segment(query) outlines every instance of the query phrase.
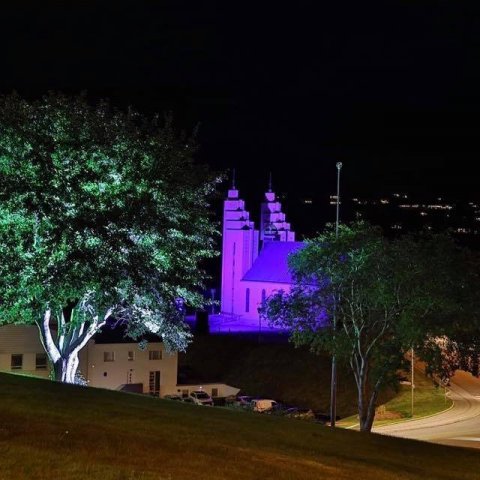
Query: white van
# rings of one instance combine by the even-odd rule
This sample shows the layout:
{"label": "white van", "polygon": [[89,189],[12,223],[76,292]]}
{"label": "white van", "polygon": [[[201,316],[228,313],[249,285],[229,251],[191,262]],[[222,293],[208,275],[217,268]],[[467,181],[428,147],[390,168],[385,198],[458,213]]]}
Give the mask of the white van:
{"label": "white van", "polygon": [[256,412],[265,412],[274,409],[277,404],[278,403],[274,400],[270,399],[255,399],[251,401],[251,408]]}

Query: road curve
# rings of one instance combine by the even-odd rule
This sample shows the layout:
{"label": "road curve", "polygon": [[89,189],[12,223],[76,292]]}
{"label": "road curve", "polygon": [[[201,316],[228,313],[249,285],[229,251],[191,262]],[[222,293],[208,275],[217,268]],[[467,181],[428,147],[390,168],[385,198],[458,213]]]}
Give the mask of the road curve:
{"label": "road curve", "polygon": [[451,445],[480,449],[480,380],[465,372],[459,370],[451,380],[450,391],[448,395],[454,402],[453,408],[432,417],[400,423],[398,424],[374,428],[375,433]]}

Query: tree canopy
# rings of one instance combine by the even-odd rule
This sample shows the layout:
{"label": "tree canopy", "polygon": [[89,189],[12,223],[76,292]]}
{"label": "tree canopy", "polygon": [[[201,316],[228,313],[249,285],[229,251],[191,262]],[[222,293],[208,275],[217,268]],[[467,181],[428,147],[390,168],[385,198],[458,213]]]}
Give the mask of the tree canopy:
{"label": "tree canopy", "polygon": [[261,310],[261,314],[275,324],[291,328],[293,341],[298,345],[307,344],[314,352],[328,351],[350,365],[358,388],[358,405],[361,430],[371,430],[377,397],[381,387],[394,380],[404,361],[405,352],[414,346],[424,353],[429,352],[431,371],[442,371],[442,347],[437,338],[455,332],[455,323],[468,322],[475,310],[471,301],[473,293],[471,282],[474,276],[467,261],[465,252],[457,247],[447,234],[430,234],[408,235],[394,239],[386,239],[379,228],[363,222],[357,222],[350,225],[341,225],[337,237],[333,225],[289,258],[289,265],[296,281],[289,292],[280,291],[272,295]]}
{"label": "tree canopy", "polygon": [[[149,331],[157,332],[170,348],[184,348],[190,334],[182,320],[180,301],[195,306],[201,299],[198,293],[205,275],[200,262],[215,255],[214,240],[217,228],[209,213],[209,200],[220,178],[192,160],[197,147],[194,139],[176,133],[170,117],[148,119],[131,110],[124,112],[113,109],[105,100],[92,107],[83,96],[71,97],[52,92],[39,100],[29,102],[14,94],[0,98],[0,323],[37,323],[44,343],[53,363],[60,359],[65,360],[110,317],[126,322],[132,335]],[[58,337],[51,336],[47,327],[51,319],[58,325]]]}

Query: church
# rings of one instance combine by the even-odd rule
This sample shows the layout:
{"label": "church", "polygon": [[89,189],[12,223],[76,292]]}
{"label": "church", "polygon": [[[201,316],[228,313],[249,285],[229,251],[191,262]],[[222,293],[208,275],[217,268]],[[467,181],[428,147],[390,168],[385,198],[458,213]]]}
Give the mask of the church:
{"label": "church", "polygon": [[240,197],[239,190],[233,184],[224,203],[223,222],[221,302],[221,312],[222,316],[238,320],[259,321],[258,307],[274,292],[280,290],[290,290],[293,280],[288,268],[288,255],[303,247],[303,242],[295,242],[295,234],[282,211],[282,207],[271,187],[271,183],[261,204],[259,229],[256,229],[244,202]]}

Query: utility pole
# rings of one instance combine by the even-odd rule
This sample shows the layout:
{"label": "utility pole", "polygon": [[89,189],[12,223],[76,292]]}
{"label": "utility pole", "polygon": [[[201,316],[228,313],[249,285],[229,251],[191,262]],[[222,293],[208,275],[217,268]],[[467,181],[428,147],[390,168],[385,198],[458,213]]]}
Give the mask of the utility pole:
{"label": "utility pole", "polygon": [[415,387],[414,382],[414,350],[412,346],[411,353],[411,416],[413,419],[414,413],[414,391]]}
{"label": "utility pole", "polygon": [[[335,351],[332,356],[331,375],[331,384],[330,407],[330,421],[331,427],[335,427],[336,423],[336,401],[337,379],[337,373],[336,356]],[[337,162],[336,166],[337,170],[337,185],[336,208],[336,228],[335,230],[336,238],[338,238],[339,222],[340,193],[340,173],[342,166],[342,162]],[[333,331],[335,336],[336,326],[336,303],[337,299],[334,297],[333,325]]]}

